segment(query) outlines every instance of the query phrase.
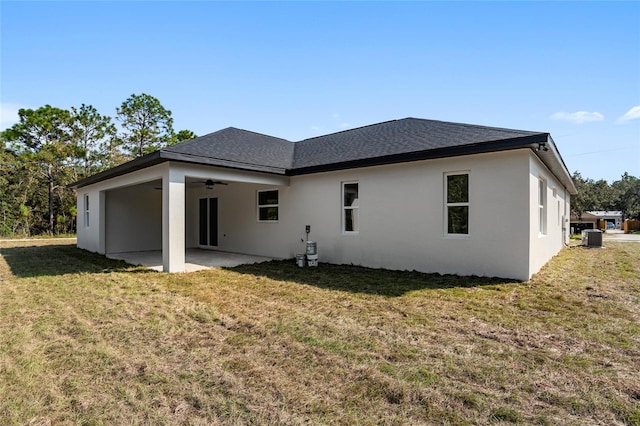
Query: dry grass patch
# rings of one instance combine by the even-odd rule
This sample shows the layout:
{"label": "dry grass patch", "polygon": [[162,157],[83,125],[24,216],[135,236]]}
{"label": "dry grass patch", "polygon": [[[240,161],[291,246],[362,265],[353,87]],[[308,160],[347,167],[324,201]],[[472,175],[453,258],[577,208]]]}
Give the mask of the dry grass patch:
{"label": "dry grass patch", "polygon": [[45,242],[4,244],[0,268],[0,424],[418,424],[640,424],[640,243],[609,243],[604,250],[566,249],[529,282],[371,270],[357,267],[322,265],[316,269],[298,269],[293,262],[279,262],[186,274],[152,273],[66,246]]}

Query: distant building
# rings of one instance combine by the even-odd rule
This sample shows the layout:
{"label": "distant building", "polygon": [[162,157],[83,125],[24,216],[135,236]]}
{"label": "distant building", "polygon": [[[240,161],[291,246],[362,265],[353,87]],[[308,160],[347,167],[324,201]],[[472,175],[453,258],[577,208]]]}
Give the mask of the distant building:
{"label": "distant building", "polygon": [[573,212],[571,215],[570,226],[573,233],[579,233],[585,229],[600,229],[604,228],[609,229],[621,229],[622,223],[622,211],[589,211],[583,213],[579,219]]}

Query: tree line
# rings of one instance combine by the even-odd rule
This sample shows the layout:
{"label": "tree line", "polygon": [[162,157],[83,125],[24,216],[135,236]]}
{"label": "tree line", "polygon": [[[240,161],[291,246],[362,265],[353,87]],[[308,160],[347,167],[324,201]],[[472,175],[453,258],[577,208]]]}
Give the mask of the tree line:
{"label": "tree line", "polygon": [[573,181],[578,191],[577,195],[571,197],[571,212],[580,220],[583,213],[589,211],[621,211],[624,219],[640,219],[640,179],[625,172],[620,179],[610,184],[605,180],[600,180],[594,181],[593,179],[583,178],[580,173],[576,171],[572,176]]}
{"label": "tree line", "polygon": [[133,94],[116,109],[115,123],[111,116],[100,114],[91,104],[64,109],[46,105],[36,109],[19,109],[19,122],[0,133],[0,236],[75,233],[76,207],[75,195],[68,185],[83,178],[168,146],[197,137],[191,130],[174,131],[171,111],[163,107],[158,99],[145,93],[139,95]]}

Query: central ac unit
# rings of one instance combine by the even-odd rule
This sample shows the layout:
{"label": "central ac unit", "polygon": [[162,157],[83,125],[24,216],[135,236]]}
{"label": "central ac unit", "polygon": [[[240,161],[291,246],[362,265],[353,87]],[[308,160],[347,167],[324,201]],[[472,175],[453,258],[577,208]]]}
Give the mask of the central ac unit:
{"label": "central ac unit", "polygon": [[590,230],[582,230],[582,241],[584,246],[591,247],[602,247],[602,231],[598,230],[588,229]]}

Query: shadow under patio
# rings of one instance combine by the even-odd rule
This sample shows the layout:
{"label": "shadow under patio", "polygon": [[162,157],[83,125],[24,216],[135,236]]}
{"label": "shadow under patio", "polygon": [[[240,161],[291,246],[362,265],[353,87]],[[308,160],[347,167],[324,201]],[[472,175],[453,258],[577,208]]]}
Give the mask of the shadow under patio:
{"label": "shadow under patio", "polygon": [[[267,257],[200,249],[194,248],[186,249],[185,256],[185,272],[191,272],[214,268],[229,268],[247,264],[259,263],[273,260],[273,258]],[[142,251],[115,253],[106,254],[108,258],[122,260],[133,265],[141,265],[153,270],[162,272],[163,268],[162,250],[152,250],[148,251]]]}

